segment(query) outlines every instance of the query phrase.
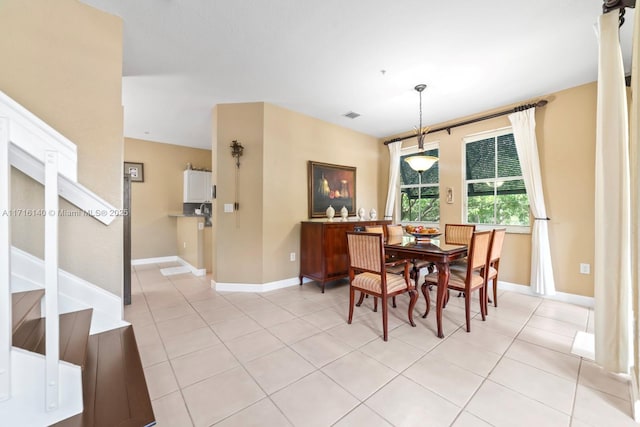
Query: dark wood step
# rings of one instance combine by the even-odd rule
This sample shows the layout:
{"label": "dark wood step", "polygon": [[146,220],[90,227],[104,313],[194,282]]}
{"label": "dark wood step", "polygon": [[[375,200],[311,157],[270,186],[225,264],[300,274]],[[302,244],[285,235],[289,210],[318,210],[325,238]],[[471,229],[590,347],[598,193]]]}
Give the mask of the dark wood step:
{"label": "dark wood step", "polygon": [[86,366],[83,372],[83,392],[84,412],[55,424],[56,427],[143,427],[156,425],[155,419],[132,326],[121,328],[90,336],[89,341]]}
{"label": "dark wood step", "polygon": [[45,290],[35,290],[30,291],[12,293],[12,333],[15,333],[17,329],[21,326],[23,322],[33,319],[41,318],[40,303]]}
{"label": "dark wood step", "polygon": [[[84,369],[86,357],[88,340],[92,314],[92,308],[79,311],[73,312],[60,315],[59,334],[60,359],[80,366]],[[45,334],[46,318],[25,320],[15,332],[13,336],[13,345],[26,350],[36,352],[45,355],[46,339]]]}

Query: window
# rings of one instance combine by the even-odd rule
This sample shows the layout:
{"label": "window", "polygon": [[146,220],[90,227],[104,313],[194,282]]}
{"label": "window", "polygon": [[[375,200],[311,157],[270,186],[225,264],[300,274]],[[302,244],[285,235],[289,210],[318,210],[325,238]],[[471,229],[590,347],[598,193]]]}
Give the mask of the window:
{"label": "window", "polygon": [[491,134],[485,134],[472,138],[465,138],[465,155],[466,223],[513,226],[530,226],[530,209],[513,134],[511,129],[504,129]]}
{"label": "window", "polygon": [[[411,154],[405,154],[400,157],[400,222],[421,222],[438,223],[440,218],[439,177],[439,162],[437,162],[429,169],[421,173],[414,171],[404,159],[416,154],[417,150],[413,150]],[[439,151],[437,148],[426,149],[423,154],[438,157]]]}

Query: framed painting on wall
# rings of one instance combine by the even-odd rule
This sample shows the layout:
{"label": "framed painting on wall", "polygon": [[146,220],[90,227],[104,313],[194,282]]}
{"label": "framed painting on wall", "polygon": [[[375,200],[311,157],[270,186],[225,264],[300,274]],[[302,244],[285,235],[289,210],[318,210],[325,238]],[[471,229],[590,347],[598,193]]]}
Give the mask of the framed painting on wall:
{"label": "framed painting on wall", "polygon": [[331,164],[309,161],[308,164],[308,210],[309,218],[318,218],[325,217],[327,208],[331,205],[338,216],[343,206],[348,210],[349,216],[354,216],[356,212],[356,167],[335,165]]}
{"label": "framed painting on wall", "polygon": [[124,173],[129,175],[131,182],[144,182],[144,178],[143,163],[129,162],[124,162]]}

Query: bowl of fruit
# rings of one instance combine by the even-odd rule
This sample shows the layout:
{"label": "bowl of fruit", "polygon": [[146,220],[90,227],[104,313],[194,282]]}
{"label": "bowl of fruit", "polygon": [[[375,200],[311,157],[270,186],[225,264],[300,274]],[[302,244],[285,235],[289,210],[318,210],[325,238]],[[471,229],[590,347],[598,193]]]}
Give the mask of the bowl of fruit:
{"label": "bowl of fruit", "polygon": [[435,238],[443,234],[436,228],[420,226],[407,225],[405,228],[406,232],[414,236],[418,240],[426,240]]}

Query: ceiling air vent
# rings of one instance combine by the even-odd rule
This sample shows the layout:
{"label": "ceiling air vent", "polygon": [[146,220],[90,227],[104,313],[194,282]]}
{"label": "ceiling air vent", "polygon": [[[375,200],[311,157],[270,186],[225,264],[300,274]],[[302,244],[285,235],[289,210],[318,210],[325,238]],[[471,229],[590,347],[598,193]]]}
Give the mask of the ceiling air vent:
{"label": "ceiling air vent", "polygon": [[360,116],[361,115],[355,112],[351,111],[343,115],[346,117],[352,119],[354,119]]}

